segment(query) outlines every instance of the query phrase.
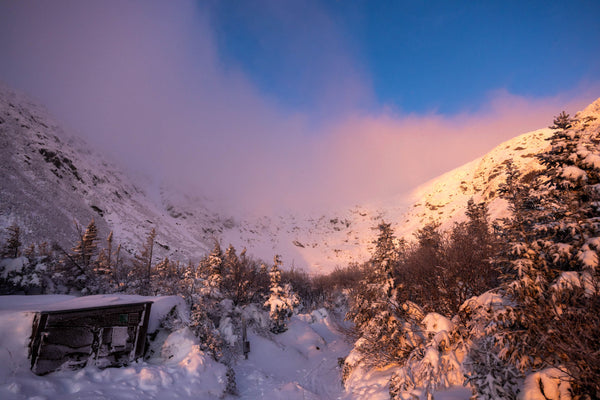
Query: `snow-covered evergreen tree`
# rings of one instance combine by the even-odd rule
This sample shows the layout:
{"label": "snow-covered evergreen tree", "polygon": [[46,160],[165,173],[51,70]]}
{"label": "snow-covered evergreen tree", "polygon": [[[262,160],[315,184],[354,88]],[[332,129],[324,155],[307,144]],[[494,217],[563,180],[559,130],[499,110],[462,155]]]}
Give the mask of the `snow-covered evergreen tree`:
{"label": "snow-covered evergreen tree", "polygon": [[192,262],[188,262],[181,274],[181,278],[178,282],[178,293],[183,296],[189,306],[191,307],[200,301],[200,296],[199,289],[202,284],[202,279],[199,273],[199,268],[193,265]]}
{"label": "snow-covered evergreen tree", "polygon": [[113,232],[111,231],[107,237],[106,242],[106,248],[102,248],[99,253],[97,265],[95,269],[95,273],[102,275],[112,275],[114,271],[113,266]]}
{"label": "snow-covered evergreen tree", "polygon": [[270,282],[270,295],[264,306],[269,307],[269,313],[271,324],[271,331],[277,334],[287,331],[287,322],[293,314],[295,307],[299,305],[299,300],[289,284],[281,285],[281,270],[280,272],[281,259],[277,254],[274,258],[274,262],[269,272]]}
{"label": "snow-covered evergreen tree", "polygon": [[351,296],[350,307],[345,319],[351,320],[359,332],[363,332],[366,326],[370,324],[372,319],[385,310],[389,311],[390,307],[394,307],[396,285],[394,279],[393,270],[398,259],[398,253],[395,242],[395,237],[389,223],[382,222],[378,226],[379,232],[378,239],[374,242],[375,248],[372,258],[367,264],[362,282],[356,287]]}
{"label": "snow-covered evergreen tree", "polygon": [[470,372],[466,382],[473,388],[473,393],[472,400],[494,400],[498,399],[509,400],[516,400],[519,392],[519,382],[521,375],[516,368],[500,359],[492,336],[484,336],[473,345],[469,352],[469,360],[466,365]]}
{"label": "snow-covered evergreen tree", "polygon": [[422,308],[409,300],[402,293],[405,288],[395,282],[394,273],[399,257],[399,251],[390,224],[383,223],[378,226],[380,234],[376,242],[375,250],[365,272],[364,277],[351,294],[350,305],[346,318],[352,320],[355,324],[357,332],[360,337],[355,344],[355,350],[360,356],[360,364],[368,366],[382,366],[390,364],[404,364],[415,349],[423,348],[426,338],[420,325],[424,315]]}
{"label": "snow-covered evergreen tree", "polygon": [[201,261],[200,266],[202,275],[205,280],[205,286],[208,292],[207,295],[215,299],[222,299],[223,295],[222,291],[223,285],[223,281],[224,255],[222,251],[221,246],[218,240],[215,239],[212,251]]}
{"label": "snow-covered evergreen tree", "polygon": [[158,262],[153,269],[153,276],[151,282],[152,293],[156,295],[174,295],[179,294],[179,280],[183,277],[181,276],[179,263],[171,261],[168,257],[166,257]]}
{"label": "snow-covered evergreen tree", "polygon": [[[409,330],[405,329],[406,333],[419,340],[413,340],[413,348],[403,361],[400,368],[396,370],[390,381],[390,398],[395,399],[404,399],[408,395],[414,395],[417,391],[423,393],[427,399],[433,399],[433,393],[437,390],[455,385],[461,385],[464,381],[464,373],[462,365],[464,354],[464,347],[462,337],[457,326],[450,320],[437,313],[430,313],[420,319],[420,312],[412,317],[413,323]],[[411,315],[407,313],[406,321]]]}
{"label": "snow-covered evergreen tree", "polygon": [[[600,352],[600,345],[591,338],[600,334],[597,322],[600,311],[600,282],[599,269],[600,231],[599,194],[600,180],[600,139],[597,132],[598,123],[586,119],[586,128],[576,121],[571,126],[557,130],[551,138],[551,149],[539,157],[546,170],[524,190],[512,192],[527,195],[511,197],[511,190],[505,190],[514,216],[505,227],[510,244],[508,258],[515,278],[505,286],[506,295],[512,300],[511,317],[495,335],[500,357],[514,364],[522,371],[550,366],[558,367],[574,380],[574,391],[596,398],[600,396],[600,363],[588,355]],[[506,187],[521,188],[526,183],[521,181]]]}
{"label": "snow-covered evergreen tree", "polygon": [[224,344],[222,339],[212,320],[208,314],[206,305],[200,302],[193,305],[191,312],[191,317],[190,328],[194,334],[198,337],[202,350],[209,352],[215,360],[219,360],[221,358]]}
{"label": "snow-covered evergreen tree", "polygon": [[97,282],[98,292],[103,293],[109,293],[114,291],[117,289],[116,274],[116,269],[113,265],[112,249],[113,243],[113,233],[111,230],[106,240],[106,248],[102,248],[99,253],[97,261],[93,267],[94,277]]}

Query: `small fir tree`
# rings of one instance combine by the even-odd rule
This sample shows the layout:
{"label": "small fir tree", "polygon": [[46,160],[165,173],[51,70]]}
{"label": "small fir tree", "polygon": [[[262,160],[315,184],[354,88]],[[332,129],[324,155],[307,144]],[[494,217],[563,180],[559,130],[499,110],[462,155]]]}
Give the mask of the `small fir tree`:
{"label": "small fir tree", "polygon": [[573,124],[574,120],[570,118],[569,114],[568,114],[564,111],[562,111],[559,115],[554,118],[553,123],[549,128],[554,129],[558,129],[565,130],[572,127],[572,122]]}
{"label": "small fir tree", "polygon": [[6,230],[9,235],[3,252],[5,256],[12,258],[17,258],[20,254],[20,247],[22,246],[20,228],[18,225],[12,225],[6,228]]}
{"label": "small fir tree", "polygon": [[287,331],[287,321],[293,314],[294,308],[299,304],[299,300],[297,296],[292,290],[290,284],[281,285],[281,272],[280,270],[281,260],[277,254],[274,258],[274,262],[269,272],[270,282],[270,298],[264,303],[269,309],[269,313],[271,324],[271,331],[276,334]]}
{"label": "small fir tree", "polygon": [[137,253],[135,257],[132,270],[129,272],[128,280],[133,290],[142,295],[151,295],[152,261],[153,263],[153,252],[156,236],[156,231],[153,227],[148,234],[145,243],[142,248],[141,252]]}
{"label": "small fir tree", "polygon": [[208,295],[216,300],[222,299],[223,297],[222,291],[223,283],[224,254],[223,254],[221,246],[218,240],[214,240],[214,245],[211,253],[202,260],[200,264],[202,274],[205,280],[205,285],[208,291]]}
{"label": "small fir tree", "polygon": [[76,225],[80,239],[77,244],[73,249],[74,255],[74,259],[80,264],[82,268],[87,269],[90,265],[97,252],[98,232],[94,219],[93,218],[84,231],[82,234],[81,228],[77,223]]}

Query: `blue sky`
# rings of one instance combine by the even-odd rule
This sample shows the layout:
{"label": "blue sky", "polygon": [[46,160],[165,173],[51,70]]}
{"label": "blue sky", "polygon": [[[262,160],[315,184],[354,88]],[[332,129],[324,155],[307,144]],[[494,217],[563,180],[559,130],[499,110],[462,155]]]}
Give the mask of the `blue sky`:
{"label": "blue sky", "polygon": [[[210,10],[216,30],[220,53],[226,63],[239,64],[257,86],[291,108],[310,108],[315,106],[320,76],[318,69],[351,69],[367,81],[372,97],[356,104],[373,108],[388,106],[407,112],[424,112],[435,110],[445,114],[478,107],[490,90],[505,89],[514,94],[535,97],[551,96],[570,89],[585,81],[596,81],[600,75],[600,1],[458,1],[413,0],[401,1],[263,2],[217,1]],[[335,64],[333,58],[342,56],[349,65]]]}
{"label": "blue sky", "polygon": [[128,167],[229,202],[266,210],[282,206],[295,208],[348,205],[410,192],[417,185],[470,161],[516,135],[546,126],[563,109],[573,114],[600,96],[600,1],[288,1],[270,0],[248,1],[158,1],[0,0],[0,81],[39,100],[71,130]]}

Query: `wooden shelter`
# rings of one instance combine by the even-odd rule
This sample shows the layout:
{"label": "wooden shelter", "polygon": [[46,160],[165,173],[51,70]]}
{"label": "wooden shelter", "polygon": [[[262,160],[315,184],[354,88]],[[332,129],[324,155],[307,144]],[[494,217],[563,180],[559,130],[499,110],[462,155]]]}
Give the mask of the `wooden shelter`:
{"label": "wooden shelter", "polygon": [[153,302],[144,302],[121,303],[82,308],[53,309],[49,311],[37,311],[34,318],[30,346],[31,369],[35,374],[42,375],[64,367],[75,369],[92,364],[102,368],[125,365],[144,355],[151,306]]}

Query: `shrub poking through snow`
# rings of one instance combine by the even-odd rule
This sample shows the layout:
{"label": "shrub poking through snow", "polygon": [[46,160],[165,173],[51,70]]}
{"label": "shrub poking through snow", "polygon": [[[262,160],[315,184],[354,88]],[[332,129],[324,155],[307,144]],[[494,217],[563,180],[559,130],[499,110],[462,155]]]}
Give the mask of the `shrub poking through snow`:
{"label": "shrub poking through snow", "polygon": [[201,349],[210,353],[216,361],[222,357],[222,352],[224,343],[218,331],[209,317],[203,304],[195,304],[192,309],[191,314],[191,319],[190,328],[195,335],[199,338]]}
{"label": "shrub poking through snow", "polygon": [[472,400],[494,400],[498,399],[515,400],[519,391],[518,384],[518,380],[521,374],[515,367],[505,362],[498,357],[494,344],[494,338],[486,336],[474,344],[469,351],[469,360],[465,363],[470,372],[466,382],[471,385],[473,393]]}
{"label": "shrub poking through snow", "polygon": [[464,375],[462,367],[462,361],[464,357],[464,348],[462,338],[451,321],[437,313],[428,313],[418,326],[419,331],[414,333],[420,335],[424,340],[412,350],[401,367],[393,375],[390,382],[390,398],[395,399],[400,399],[415,395],[419,391],[426,395],[428,399],[433,398],[433,393],[438,389],[462,384],[464,380]]}

